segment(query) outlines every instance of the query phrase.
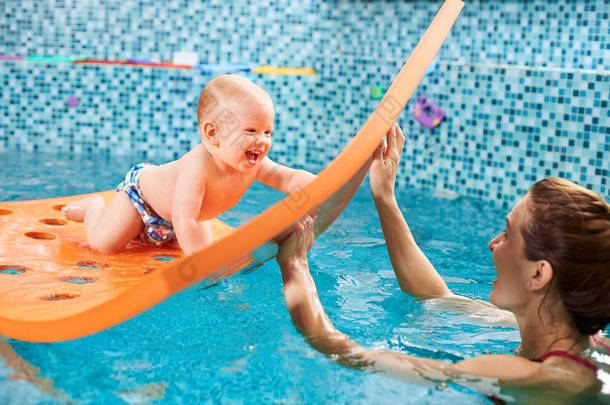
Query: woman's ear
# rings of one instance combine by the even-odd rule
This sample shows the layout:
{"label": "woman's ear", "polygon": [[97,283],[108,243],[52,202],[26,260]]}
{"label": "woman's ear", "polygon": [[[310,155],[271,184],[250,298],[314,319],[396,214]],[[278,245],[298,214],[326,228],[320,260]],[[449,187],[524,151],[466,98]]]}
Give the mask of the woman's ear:
{"label": "woman's ear", "polygon": [[201,128],[201,136],[202,140],[209,144],[214,146],[218,146],[219,142],[219,138],[217,129],[215,123],[207,121],[205,121]]}
{"label": "woman's ear", "polygon": [[554,271],[549,261],[541,260],[536,262],[535,272],[534,273],[528,282],[528,289],[531,291],[537,291],[543,289],[550,284],[554,274]]}

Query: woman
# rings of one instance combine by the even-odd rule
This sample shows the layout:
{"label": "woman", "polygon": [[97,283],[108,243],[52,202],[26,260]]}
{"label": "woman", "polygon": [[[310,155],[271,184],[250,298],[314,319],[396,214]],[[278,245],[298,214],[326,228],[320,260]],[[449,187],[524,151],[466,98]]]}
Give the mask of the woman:
{"label": "woman", "polygon": [[377,208],[390,259],[402,291],[424,299],[438,298],[463,309],[466,302],[472,312],[489,309],[510,315],[519,327],[522,343],[519,355],[490,355],[478,356],[455,364],[393,352],[367,350],[334,328],[319,301],[315,285],[309,273],[307,254],[313,243],[313,220],[310,216],[300,222],[296,231],[282,242],[277,258],[284,279],[286,300],[293,322],[314,348],[351,367],[370,369],[413,381],[448,380],[474,388],[494,397],[510,394],[511,399],[539,401],[543,399],[591,398],[597,396],[602,386],[598,373],[599,364],[594,362],[591,355],[594,350],[607,354],[609,341],[599,333],[610,321],[610,206],[594,193],[566,180],[547,179],[537,182],[506,218],[506,230],[489,242],[497,275],[490,298],[493,305],[454,295],[417,245],[398,207],[394,193],[394,185],[401,152],[406,139],[396,124],[387,134],[387,146],[376,149],[369,173],[372,194]]}

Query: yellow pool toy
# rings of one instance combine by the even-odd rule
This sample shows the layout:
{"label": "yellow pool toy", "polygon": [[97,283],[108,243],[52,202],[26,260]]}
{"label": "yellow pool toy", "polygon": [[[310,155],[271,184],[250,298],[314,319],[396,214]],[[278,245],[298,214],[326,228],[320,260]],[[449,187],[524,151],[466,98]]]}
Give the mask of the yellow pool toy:
{"label": "yellow pool toy", "polygon": [[297,68],[279,67],[275,67],[267,65],[259,66],[252,70],[253,73],[264,74],[294,75],[315,75],[316,71],[311,68]]}

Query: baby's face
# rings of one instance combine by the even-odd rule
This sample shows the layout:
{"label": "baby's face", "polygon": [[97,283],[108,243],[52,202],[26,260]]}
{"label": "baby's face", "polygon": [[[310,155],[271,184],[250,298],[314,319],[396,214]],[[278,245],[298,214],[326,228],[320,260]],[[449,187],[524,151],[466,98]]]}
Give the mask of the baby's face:
{"label": "baby's face", "polygon": [[235,121],[230,128],[226,128],[221,132],[217,151],[218,157],[227,164],[240,171],[250,171],[259,167],[263,159],[267,154],[271,146],[271,136],[273,129],[274,111],[272,103],[268,100],[260,98],[249,97],[238,102],[227,103],[227,109],[230,110]]}

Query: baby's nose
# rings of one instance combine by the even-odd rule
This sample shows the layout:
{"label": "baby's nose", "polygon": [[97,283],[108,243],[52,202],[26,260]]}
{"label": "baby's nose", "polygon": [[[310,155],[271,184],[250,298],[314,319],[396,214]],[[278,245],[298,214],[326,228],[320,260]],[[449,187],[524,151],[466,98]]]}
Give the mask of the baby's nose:
{"label": "baby's nose", "polygon": [[257,136],[256,141],[257,145],[265,145],[270,144],[270,138],[264,134],[260,134],[262,135]]}

